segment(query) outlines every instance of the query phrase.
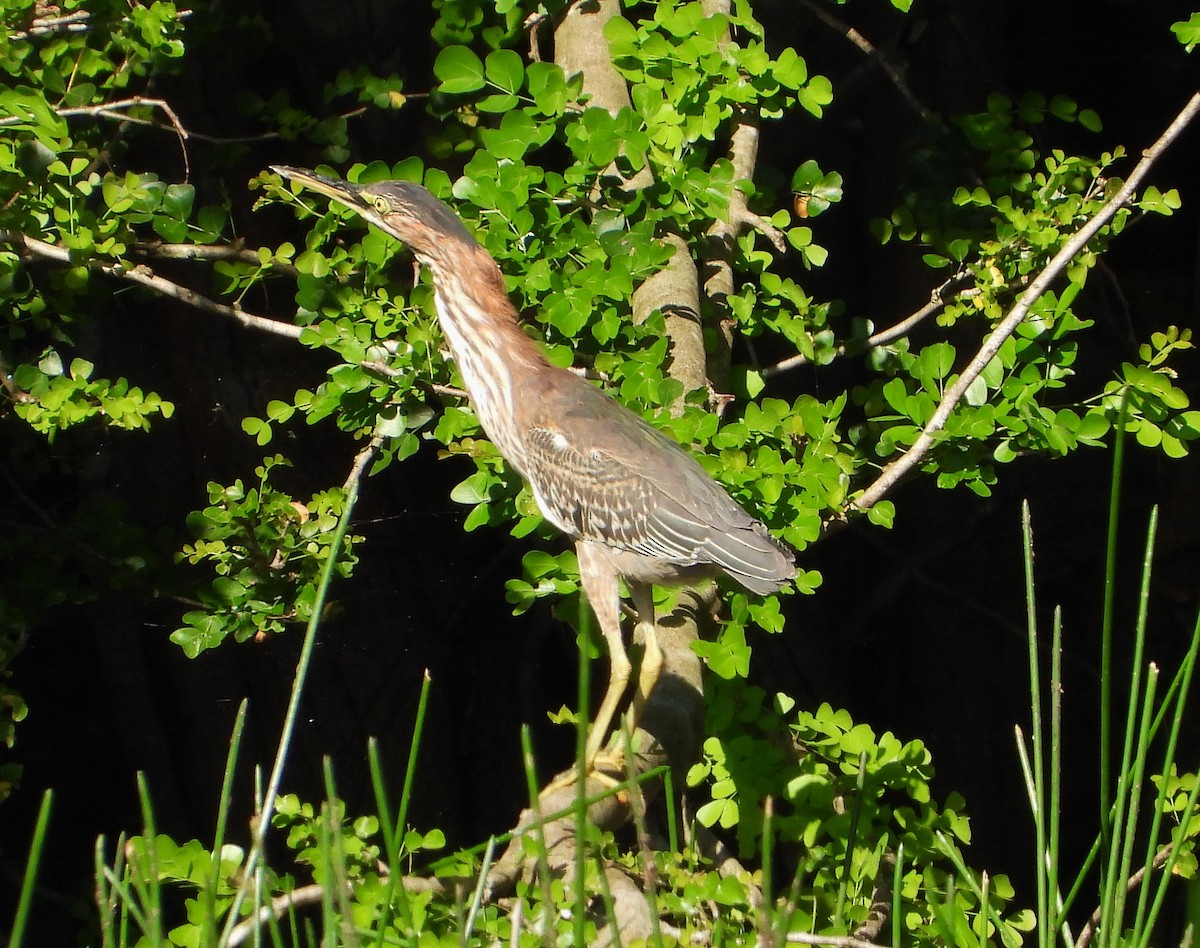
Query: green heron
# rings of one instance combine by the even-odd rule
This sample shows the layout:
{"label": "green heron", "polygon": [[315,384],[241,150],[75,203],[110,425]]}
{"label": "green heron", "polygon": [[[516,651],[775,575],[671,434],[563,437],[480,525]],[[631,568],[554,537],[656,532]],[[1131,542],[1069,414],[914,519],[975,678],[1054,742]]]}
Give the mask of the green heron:
{"label": "green heron", "polygon": [[678,445],[582,377],[548,363],[538,347],[520,327],[497,264],[448,206],[418,184],[396,180],[357,185],[293,167],[272,167],[275,172],[341,204],[404,244],[432,274],[439,322],[481,425],[504,457],[525,477],[544,517],[575,541],[582,585],[610,652],[610,682],[586,741],[585,767],[590,771],[632,675],[620,628],[620,579],[627,583],[646,647],[632,704],[635,721],[660,674],[662,659],[655,637],[654,585],[677,585],[725,573],[754,594],[774,593],[795,575],[794,555],[749,515]]}

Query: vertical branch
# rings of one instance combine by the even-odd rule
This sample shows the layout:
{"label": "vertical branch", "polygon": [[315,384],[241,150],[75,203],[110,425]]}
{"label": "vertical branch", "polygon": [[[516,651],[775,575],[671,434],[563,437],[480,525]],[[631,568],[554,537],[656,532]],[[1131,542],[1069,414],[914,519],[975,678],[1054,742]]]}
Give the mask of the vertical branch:
{"label": "vertical branch", "polygon": [[756,118],[744,110],[739,110],[734,116],[734,128],[729,145],[729,155],[734,167],[734,185],[728,219],[714,221],[706,233],[704,247],[704,275],[703,294],[712,312],[710,318],[714,322],[716,347],[711,355],[710,376],[717,390],[723,389],[728,376],[734,332],[734,322],[729,315],[728,300],[736,290],[732,263],[736,240],[744,225],[746,210],[745,196],[736,186],[736,182],[752,178],[757,159],[759,133]]}
{"label": "vertical branch", "polygon": [[[709,311],[707,316],[714,330],[715,347],[709,357],[709,377],[717,391],[725,387],[729,371],[735,323],[729,316],[728,300],[736,290],[733,266],[736,239],[748,226],[763,230],[781,253],[785,250],[782,239],[774,229],[748,210],[746,196],[737,186],[738,182],[752,180],[756,169],[759,138],[758,115],[739,107],[733,115],[727,155],[733,167],[733,186],[727,218],[716,221],[708,228],[702,250],[704,256],[703,295]],[[703,0],[703,8],[707,16],[730,16],[731,0]],[[727,28],[720,44],[724,49],[734,42]]]}
{"label": "vertical branch", "polygon": [[670,345],[671,362],[667,374],[682,383],[684,393],[707,386],[708,370],[700,312],[699,276],[685,239],[677,235],[668,233],[662,240],[672,248],[672,255],[666,266],[643,282],[634,293],[632,300],[634,322],[641,323],[654,311],[661,311]]}
{"label": "vertical branch", "polygon": [[[686,242],[678,235],[667,235],[663,239],[672,246],[673,254],[666,267],[646,280],[633,294],[633,321],[641,323],[656,309],[663,313],[670,342],[671,362],[668,373],[682,383],[685,392],[704,387],[707,379],[702,328],[698,316],[700,309],[699,276]],[[579,75],[590,106],[603,108],[613,115],[632,104],[627,85],[614,66],[603,30],[606,23],[621,14],[618,0],[590,0],[573,4],[559,23],[555,33],[555,59],[568,77]],[[647,187],[653,180],[651,168],[643,167],[624,180],[624,187],[631,191]],[[619,175],[614,166],[607,173]]]}

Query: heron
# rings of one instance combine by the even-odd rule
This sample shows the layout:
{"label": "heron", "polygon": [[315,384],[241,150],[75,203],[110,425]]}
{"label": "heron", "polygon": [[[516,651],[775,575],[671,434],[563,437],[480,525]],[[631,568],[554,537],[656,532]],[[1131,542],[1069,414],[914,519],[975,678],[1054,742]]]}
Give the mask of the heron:
{"label": "heron", "polygon": [[586,739],[583,773],[591,772],[633,673],[621,630],[621,580],[628,588],[644,650],[629,713],[635,725],[661,673],[663,658],[657,642],[653,587],[688,584],[724,573],[754,595],[778,591],[796,575],[794,554],[744,509],[678,444],[580,375],[550,364],[534,340],[523,331],[498,265],[451,208],[419,184],[395,179],[359,185],[297,167],[272,166],[272,171],[347,208],[404,245],[432,275],[437,319],[481,427],[508,463],[524,477],[544,518],[575,542],[581,586],[607,646],[610,660],[609,682]]}

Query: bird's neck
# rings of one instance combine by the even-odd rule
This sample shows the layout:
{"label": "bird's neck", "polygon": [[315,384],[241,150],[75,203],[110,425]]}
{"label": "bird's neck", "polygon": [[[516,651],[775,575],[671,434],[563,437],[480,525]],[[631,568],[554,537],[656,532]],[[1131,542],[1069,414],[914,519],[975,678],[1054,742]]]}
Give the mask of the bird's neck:
{"label": "bird's neck", "polygon": [[505,292],[502,275],[492,258],[479,246],[467,262],[459,258],[452,272],[435,260],[431,262],[434,270],[435,302],[441,326],[476,413],[486,433],[504,456],[521,468],[521,439],[514,423],[521,415],[520,405],[536,392],[539,377],[549,367],[540,350],[518,325],[516,311]]}

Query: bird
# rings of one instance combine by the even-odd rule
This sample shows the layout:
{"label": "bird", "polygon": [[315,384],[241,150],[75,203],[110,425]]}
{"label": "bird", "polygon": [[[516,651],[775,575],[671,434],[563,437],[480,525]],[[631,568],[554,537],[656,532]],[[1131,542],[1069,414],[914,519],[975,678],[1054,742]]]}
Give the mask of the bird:
{"label": "bird", "polygon": [[725,491],[685,449],[582,376],[550,364],[537,344],[522,329],[498,265],[451,208],[418,183],[399,180],[355,184],[302,168],[273,165],[270,170],[357,213],[362,219],[405,245],[420,265],[431,271],[438,322],[482,428],[501,454],[525,479],[543,516],[575,543],[582,589],[606,643],[610,660],[609,683],[587,736],[582,772],[592,771],[633,672],[621,631],[620,580],[628,586],[644,648],[630,714],[634,726],[662,671],[662,654],[657,642],[653,587],[686,584],[724,573],[754,595],[777,592],[796,576],[795,555]]}

